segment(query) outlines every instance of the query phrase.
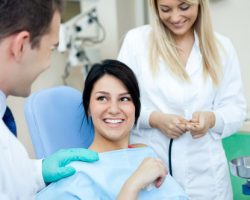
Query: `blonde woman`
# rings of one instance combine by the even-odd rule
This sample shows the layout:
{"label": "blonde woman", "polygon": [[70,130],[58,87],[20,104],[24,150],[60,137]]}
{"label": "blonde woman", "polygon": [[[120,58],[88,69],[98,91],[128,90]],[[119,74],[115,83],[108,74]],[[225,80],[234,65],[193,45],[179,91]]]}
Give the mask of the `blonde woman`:
{"label": "blonde woman", "polygon": [[169,163],[169,170],[175,179],[179,182],[191,199],[214,200],[232,200],[232,192],[227,162],[221,141],[221,139],[229,136],[240,128],[245,118],[246,112],[246,104],[243,92],[240,68],[236,52],[229,39],[219,34],[213,32],[209,11],[208,0],[149,0],[152,14],[152,25],[146,25],[129,31],[124,40],[118,59],[130,66],[137,76],[141,90],[142,112],[131,138],[131,143],[143,143],[152,147],[165,162]]}

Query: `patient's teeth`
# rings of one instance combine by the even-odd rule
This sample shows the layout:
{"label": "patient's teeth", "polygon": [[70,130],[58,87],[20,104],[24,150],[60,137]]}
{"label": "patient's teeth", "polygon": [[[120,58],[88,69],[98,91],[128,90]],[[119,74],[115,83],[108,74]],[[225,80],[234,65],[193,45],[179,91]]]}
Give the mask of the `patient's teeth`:
{"label": "patient's teeth", "polygon": [[120,119],[106,119],[105,122],[110,123],[116,124],[117,123],[121,123],[123,121]]}

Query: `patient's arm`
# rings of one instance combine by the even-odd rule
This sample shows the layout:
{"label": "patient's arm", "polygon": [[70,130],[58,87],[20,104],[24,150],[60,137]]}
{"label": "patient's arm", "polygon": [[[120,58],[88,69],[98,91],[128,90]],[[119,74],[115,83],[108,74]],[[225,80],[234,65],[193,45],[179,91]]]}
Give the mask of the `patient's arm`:
{"label": "patient's arm", "polygon": [[118,196],[117,200],[136,200],[137,196],[141,189],[145,188],[153,182],[156,187],[160,187],[164,180],[166,175],[167,175],[167,171],[165,166],[161,159],[155,158],[145,158],[138,168],[137,169],[124,184]]}

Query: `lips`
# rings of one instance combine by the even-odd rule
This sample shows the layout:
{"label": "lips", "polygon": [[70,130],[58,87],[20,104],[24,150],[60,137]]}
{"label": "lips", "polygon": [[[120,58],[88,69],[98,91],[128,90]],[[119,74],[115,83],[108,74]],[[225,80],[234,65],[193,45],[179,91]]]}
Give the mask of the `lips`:
{"label": "lips", "polygon": [[185,20],[185,21],[177,23],[171,23],[174,28],[182,28],[183,27],[187,20]]}

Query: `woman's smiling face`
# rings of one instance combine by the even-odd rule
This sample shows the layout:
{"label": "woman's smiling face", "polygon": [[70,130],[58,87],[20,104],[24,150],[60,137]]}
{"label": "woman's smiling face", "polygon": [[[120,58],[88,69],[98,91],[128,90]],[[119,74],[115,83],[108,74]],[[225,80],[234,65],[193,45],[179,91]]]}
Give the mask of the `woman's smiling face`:
{"label": "woman's smiling face", "polygon": [[103,144],[113,143],[117,143],[117,145],[124,143],[127,143],[130,132],[134,124],[135,120],[135,106],[133,102],[130,94],[125,86],[120,80],[115,77],[111,75],[104,75],[95,83],[90,97],[89,114],[92,118],[94,126],[95,132],[95,140],[102,141]]}
{"label": "woman's smiling face", "polygon": [[180,0],[158,0],[157,2],[158,12],[160,18],[162,22],[174,35],[178,37],[183,36],[188,33],[193,31],[193,26],[197,18],[198,14],[199,6],[198,4],[192,5],[191,5]]}

